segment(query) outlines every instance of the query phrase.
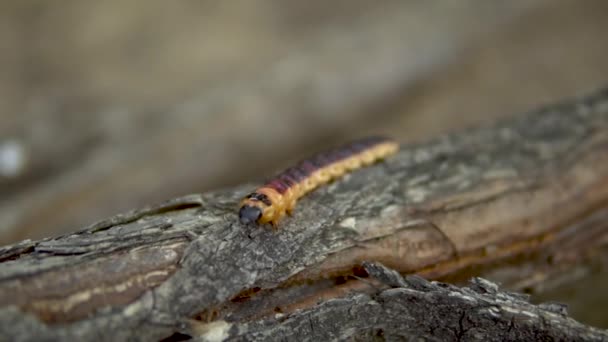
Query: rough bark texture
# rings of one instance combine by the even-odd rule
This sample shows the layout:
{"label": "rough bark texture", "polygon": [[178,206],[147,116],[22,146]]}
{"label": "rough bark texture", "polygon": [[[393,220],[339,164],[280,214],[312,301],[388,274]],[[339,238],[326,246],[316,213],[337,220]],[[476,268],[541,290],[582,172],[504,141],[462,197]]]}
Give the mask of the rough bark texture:
{"label": "rough bark texture", "polygon": [[566,341],[577,340],[600,341],[608,339],[608,332],[587,327],[567,317],[566,308],[556,303],[533,305],[527,301],[527,296],[499,290],[497,285],[481,278],[474,278],[470,287],[460,288],[443,283],[431,283],[419,277],[409,276],[404,279],[397,273],[378,264],[365,263],[365,268],[371,276],[381,281],[382,286],[371,294],[356,294],[348,297],[326,301],[307,311],[298,312],[290,316],[278,315],[272,318],[245,324],[218,323],[200,328],[199,334],[208,340],[218,335],[245,341],[287,340],[302,341],[354,340],[412,340],[421,339],[435,341],[468,340],[491,341],[540,341],[551,340]]}
{"label": "rough bark texture", "polygon": [[394,277],[392,290],[377,289],[387,282],[387,269],[362,262],[377,261],[401,273],[416,273],[432,278],[467,274],[466,269],[482,266],[500,270],[500,262],[524,260],[530,268],[506,277],[506,281],[518,281],[533,273],[539,283],[589,261],[605,260],[608,222],[608,91],[604,91],[540,110],[496,126],[444,137],[430,143],[406,147],[386,162],[361,170],[300,200],[293,217],[284,220],[276,233],[266,227],[242,226],[235,215],[238,201],[253,185],[174,199],[163,204],[134,211],[105,220],[70,235],[38,241],[26,241],[0,249],[0,329],[10,340],[79,339],[95,340],[162,339],[177,332],[209,338],[223,334],[243,338],[326,337],[421,336],[438,339],[485,338],[499,330],[504,338],[536,337],[594,339],[608,338],[605,332],[585,327],[545,306],[535,307],[517,297],[503,293],[479,279],[470,290]]}

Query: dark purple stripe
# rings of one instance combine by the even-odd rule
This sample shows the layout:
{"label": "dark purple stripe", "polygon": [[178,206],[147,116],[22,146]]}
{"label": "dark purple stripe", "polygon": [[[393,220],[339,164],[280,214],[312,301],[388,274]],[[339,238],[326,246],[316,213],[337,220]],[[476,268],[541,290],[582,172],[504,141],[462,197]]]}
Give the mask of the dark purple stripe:
{"label": "dark purple stripe", "polygon": [[291,176],[286,173],[282,173],[278,178],[285,184],[289,187],[291,187],[298,183],[297,182],[297,181],[291,177]]}
{"label": "dark purple stripe", "polygon": [[345,159],[355,154],[348,146],[346,146],[335,150],[331,152],[332,158],[334,162],[337,161]]}
{"label": "dark purple stripe", "polygon": [[337,161],[342,160],[359,153],[378,144],[389,141],[389,139],[381,137],[368,137],[354,142],[326,153],[322,153],[301,162],[295,167],[288,169],[269,182],[267,186],[272,188],[280,193],[284,193],[290,187],[306,178],[316,171],[329,165]]}
{"label": "dark purple stripe", "polygon": [[[276,177],[268,182],[265,186],[273,189],[277,191],[278,193],[283,194],[290,188],[297,184],[299,180],[286,171],[276,176]],[[306,177],[303,175],[302,179]]]}
{"label": "dark purple stripe", "polygon": [[368,148],[368,146],[360,142],[356,142],[350,145],[349,144],[349,148],[353,153],[354,154],[359,153]]}
{"label": "dark purple stripe", "polygon": [[266,186],[275,190],[279,193],[281,194],[285,193],[288,189],[289,187],[279,179],[275,179],[266,184]]}
{"label": "dark purple stripe", "polygon": [[299,170],[307,176],[308,176],[317,170],[317,167],[309,160],[305,160],[298,165],[297,168]]}
{"label": "dark purple stripe", "polygon": [[311,159],[311,162],[316,166],[317,170],[326,166],[332,163],[333,162],[329,154],[325,153],[323,153],[316,156]]}
{"label": "dark purple stripe", "polygon": [[292,177],[297,182],[299,182],[303,180],[308,176],[297,168],[292,167],[285,171],[285,173]]}

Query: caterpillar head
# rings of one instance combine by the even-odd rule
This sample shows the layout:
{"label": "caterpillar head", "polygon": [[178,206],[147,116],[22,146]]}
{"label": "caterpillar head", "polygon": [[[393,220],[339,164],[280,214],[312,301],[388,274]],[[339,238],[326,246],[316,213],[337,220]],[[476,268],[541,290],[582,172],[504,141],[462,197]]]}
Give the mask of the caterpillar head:
{"label": "caterpillar head", "polygon": [[254,192],[245,197],[241,204],[241,207],[239,211],[239,218],[241,223],[245,224],[254,223],[254,222],[259,223],[260,219],[272,204],[268,196],[262,193]]}
{"label": "caterpillar head", "polygon": [[239,216],[240,222],[244,224],[248,224],[256,222],[261,218],[262,214],[262,210],[257,206],[248,205],[246,204],[241,207],[239,211]]}

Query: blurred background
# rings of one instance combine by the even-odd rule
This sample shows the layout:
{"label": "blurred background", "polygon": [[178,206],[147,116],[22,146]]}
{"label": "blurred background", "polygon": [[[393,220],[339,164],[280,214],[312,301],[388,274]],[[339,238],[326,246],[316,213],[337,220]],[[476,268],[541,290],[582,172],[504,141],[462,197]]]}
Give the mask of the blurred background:
{"label": "blurred background", "polygon": [[[407,143],[432,139],[439,134],[486,123],[593,90],[608,84],[608,2],[600,0],[424,1],[295,1],[148,1],[144,4],[131,0],[97,2],[69,0],[53,2],[31,0],[0,2],[0,246],[26,238],[34,239],[69,232],[110,215],[180,195],[261,180],[298,159],[335,144],[371,133],[387,134]],[[586,321],[603,325],[592,317]]]}

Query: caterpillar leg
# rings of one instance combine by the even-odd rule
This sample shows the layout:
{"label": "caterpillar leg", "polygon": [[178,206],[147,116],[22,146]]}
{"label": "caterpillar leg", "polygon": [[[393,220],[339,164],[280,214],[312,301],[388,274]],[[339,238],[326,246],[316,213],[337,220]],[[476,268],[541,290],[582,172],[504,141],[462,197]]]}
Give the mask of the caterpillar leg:
{"label": "caterpillar leg", "polygon": [[286,213],[288,216],[292,216],[295,205],[290,205],[290,206],[286,208]]}
{"label": "caterpillar leg", "polygon": [[278,228],[278,223],[284,216],[284,212],[279,212],[273,219],[268,222],[273,226],[273,230],[277,230]]}
{"label": "caterpillar leg", "polygon": [[274,231],[276,231],[278,228],[278,220],[273,220],[268,222],[270,223],[273,230]]}

